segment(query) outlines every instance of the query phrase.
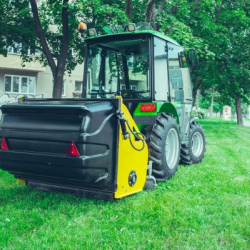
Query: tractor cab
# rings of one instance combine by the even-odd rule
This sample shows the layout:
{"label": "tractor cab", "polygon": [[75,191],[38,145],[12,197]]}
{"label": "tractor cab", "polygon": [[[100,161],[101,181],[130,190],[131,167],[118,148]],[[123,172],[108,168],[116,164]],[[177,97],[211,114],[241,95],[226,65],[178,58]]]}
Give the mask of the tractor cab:
{"label": "tractor cab", "polygon": [[152,31],[144,31],[142,32],[136,31],[134,32],[108,35],[95,37],[86,38],[85,78],[83,89],[83,98],[111,98],[115,95],[121,95],[126,103],[133,103],[158,101],[180,103],[192,101],[192,92],[190,78],[184,48],[172,39],[158,32]]}

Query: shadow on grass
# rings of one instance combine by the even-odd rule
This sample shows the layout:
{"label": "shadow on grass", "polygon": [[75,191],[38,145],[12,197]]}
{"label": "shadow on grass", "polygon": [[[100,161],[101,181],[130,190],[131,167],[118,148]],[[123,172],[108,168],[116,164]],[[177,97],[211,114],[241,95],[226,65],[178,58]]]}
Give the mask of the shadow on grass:
{"label": "shadow on grass", "polygon": [[238,124],[234,121],[227,121],[223,120],[220,118],[215,118],[211,119],[205,119],[199,120],[197,121],[201,124],[212,125],[236,125]]}
{"label": "shadow on grass", "polygon": [[102,207],[104,205],[118,203],[114,202],[107,201],[88,198],[63,193],[55,192],[48,192],[36,190],[31,189],[25,186],[16,186],[18,185],[6,188],[2,188],[0,195],[0,205],[5,206],[11,205],[12,206],[20,207],[20,205],[24,205],[25,209],[32,210],[30,209],[35,209],[39,208],[45,210],[49,210],[53,209],[54,211],[58,209],[60,210],[62,206],[68,205],[73,206],[85,206],[85,210],[87,206],[98,206]]}

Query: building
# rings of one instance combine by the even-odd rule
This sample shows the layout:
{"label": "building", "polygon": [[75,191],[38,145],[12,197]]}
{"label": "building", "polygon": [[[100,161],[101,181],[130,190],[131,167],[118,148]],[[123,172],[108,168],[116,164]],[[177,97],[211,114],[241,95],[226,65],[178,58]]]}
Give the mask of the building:
{"label": "building", "polygon": [[[25,66],[22,66],[22,61],[17,47],[9,49],[7,57],[0,56],[0,97],[5,93],[12,98],[12,100],[21,95],[27,95],[31,97],[38,97],[51,98],[53,89],[53,80],[51,71],[49,67],[42,67],[40,63],[38,62],[25,63]],[[65,98],[79,97],[81,94],[83,74],[83,65],[77,65],[77,66],[71,75],[65,74],[64,81],[64,87],[62,97]]]}
{"label": "building", "polygon": [[[22,66],[22,61],[20,56],[20,52],[23,45],[17,43],[12,47],[7,47],[8,53],[7,57],[0,56],[0,97],[4,94],[6,94],[5,97],[10,97],[11,101],[15,100],[18,96],[26,94],[30,97],[38,97],[51,98],[53,90],[53,79],[51,71],[49,67],[42,67],[40,63],[38,62],[25,63],[25,67]],[[65,72],[64,81],[64,85],[62,97],[65,98],[80,97],[82,88],[83,72],[83,65],[77,65],[77,66],[70,76]],[[49,27],[51,32],[57,33],[58,29],[56,25],[50,25]],[[44,1],[45,0],[36,0],[38,8],[39,9]],[[34,56],[35,51],[28,50],[29,56]],[[0,105],[3,103],[0,98]],[[5,100],[6,103],[6,98],[2,98]]]}

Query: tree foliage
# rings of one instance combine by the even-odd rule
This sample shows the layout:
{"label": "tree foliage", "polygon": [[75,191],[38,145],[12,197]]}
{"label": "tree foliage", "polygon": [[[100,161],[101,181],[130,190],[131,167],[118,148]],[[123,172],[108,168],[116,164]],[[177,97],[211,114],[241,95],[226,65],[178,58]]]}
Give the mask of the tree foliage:
{"label": "tree foliage", "polygon": [[[137,23],[146,21],[150,23],[154,29],[164,33],[173,38],[186,48],[195,48],[200,58],[200,68],[192,72],[193,92],[195,98],[198,88],[205,96],[208,89],[214,90],[220,94],[220,104],[229,104],[234,100],[238,106],[241,101],[249,103],[250,84],[250,2],[246,0],[154,0],[123,0],[119,1],[111,0],[74,0],[70,1],[52,0],[44,0],[38,11],[42,31],[49,51],[46,52],[44,43],[38,35],[37,24],[35,26],[31,12],[30,4],[36,0],[11,0],[0,0],[1,11],[0,22],[0,34],[2,38],[0,42],[0,53],[6,56],[6,46],[18,42],[23,42],[22,56],[24,61],[31,60],[27,55],[27,47],[34,46],[42,52],[35,59],[52,68],[53,78],[57,78],[58,71],[62,76],[53,88],[58,89],[53,97],[60,97],[62,89],[62,78],[65,71],[71,72],[77,64],[83,62],[84,56],[83,43],[78,34],[76,27],[80,20],[87,22],[89,27],[95,27],[99,33],[103,33],[103,27],[131,22]],[[53,74],[53,67],[57,69]],[[56,30],[50,29],[57,26]]]}

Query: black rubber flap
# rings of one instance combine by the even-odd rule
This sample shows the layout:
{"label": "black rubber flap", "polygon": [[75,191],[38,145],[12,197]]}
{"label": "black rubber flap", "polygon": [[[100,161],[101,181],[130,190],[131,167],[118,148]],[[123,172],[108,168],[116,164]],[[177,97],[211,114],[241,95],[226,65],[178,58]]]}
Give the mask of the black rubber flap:
{"label": "black rubber flap", "polygon": [[34,182],[27,182],[27,186],[33,189],[50,192],[58,192],[70,194],[74,195],[79,196],[90,198],[106,200],[113,201],[115,200],[114,195],[114,193],[110,192],[101,192],[96,190],[92,190],[82,189],[71,187],[67,187],[55,185],[51,185],[42,183]]}

